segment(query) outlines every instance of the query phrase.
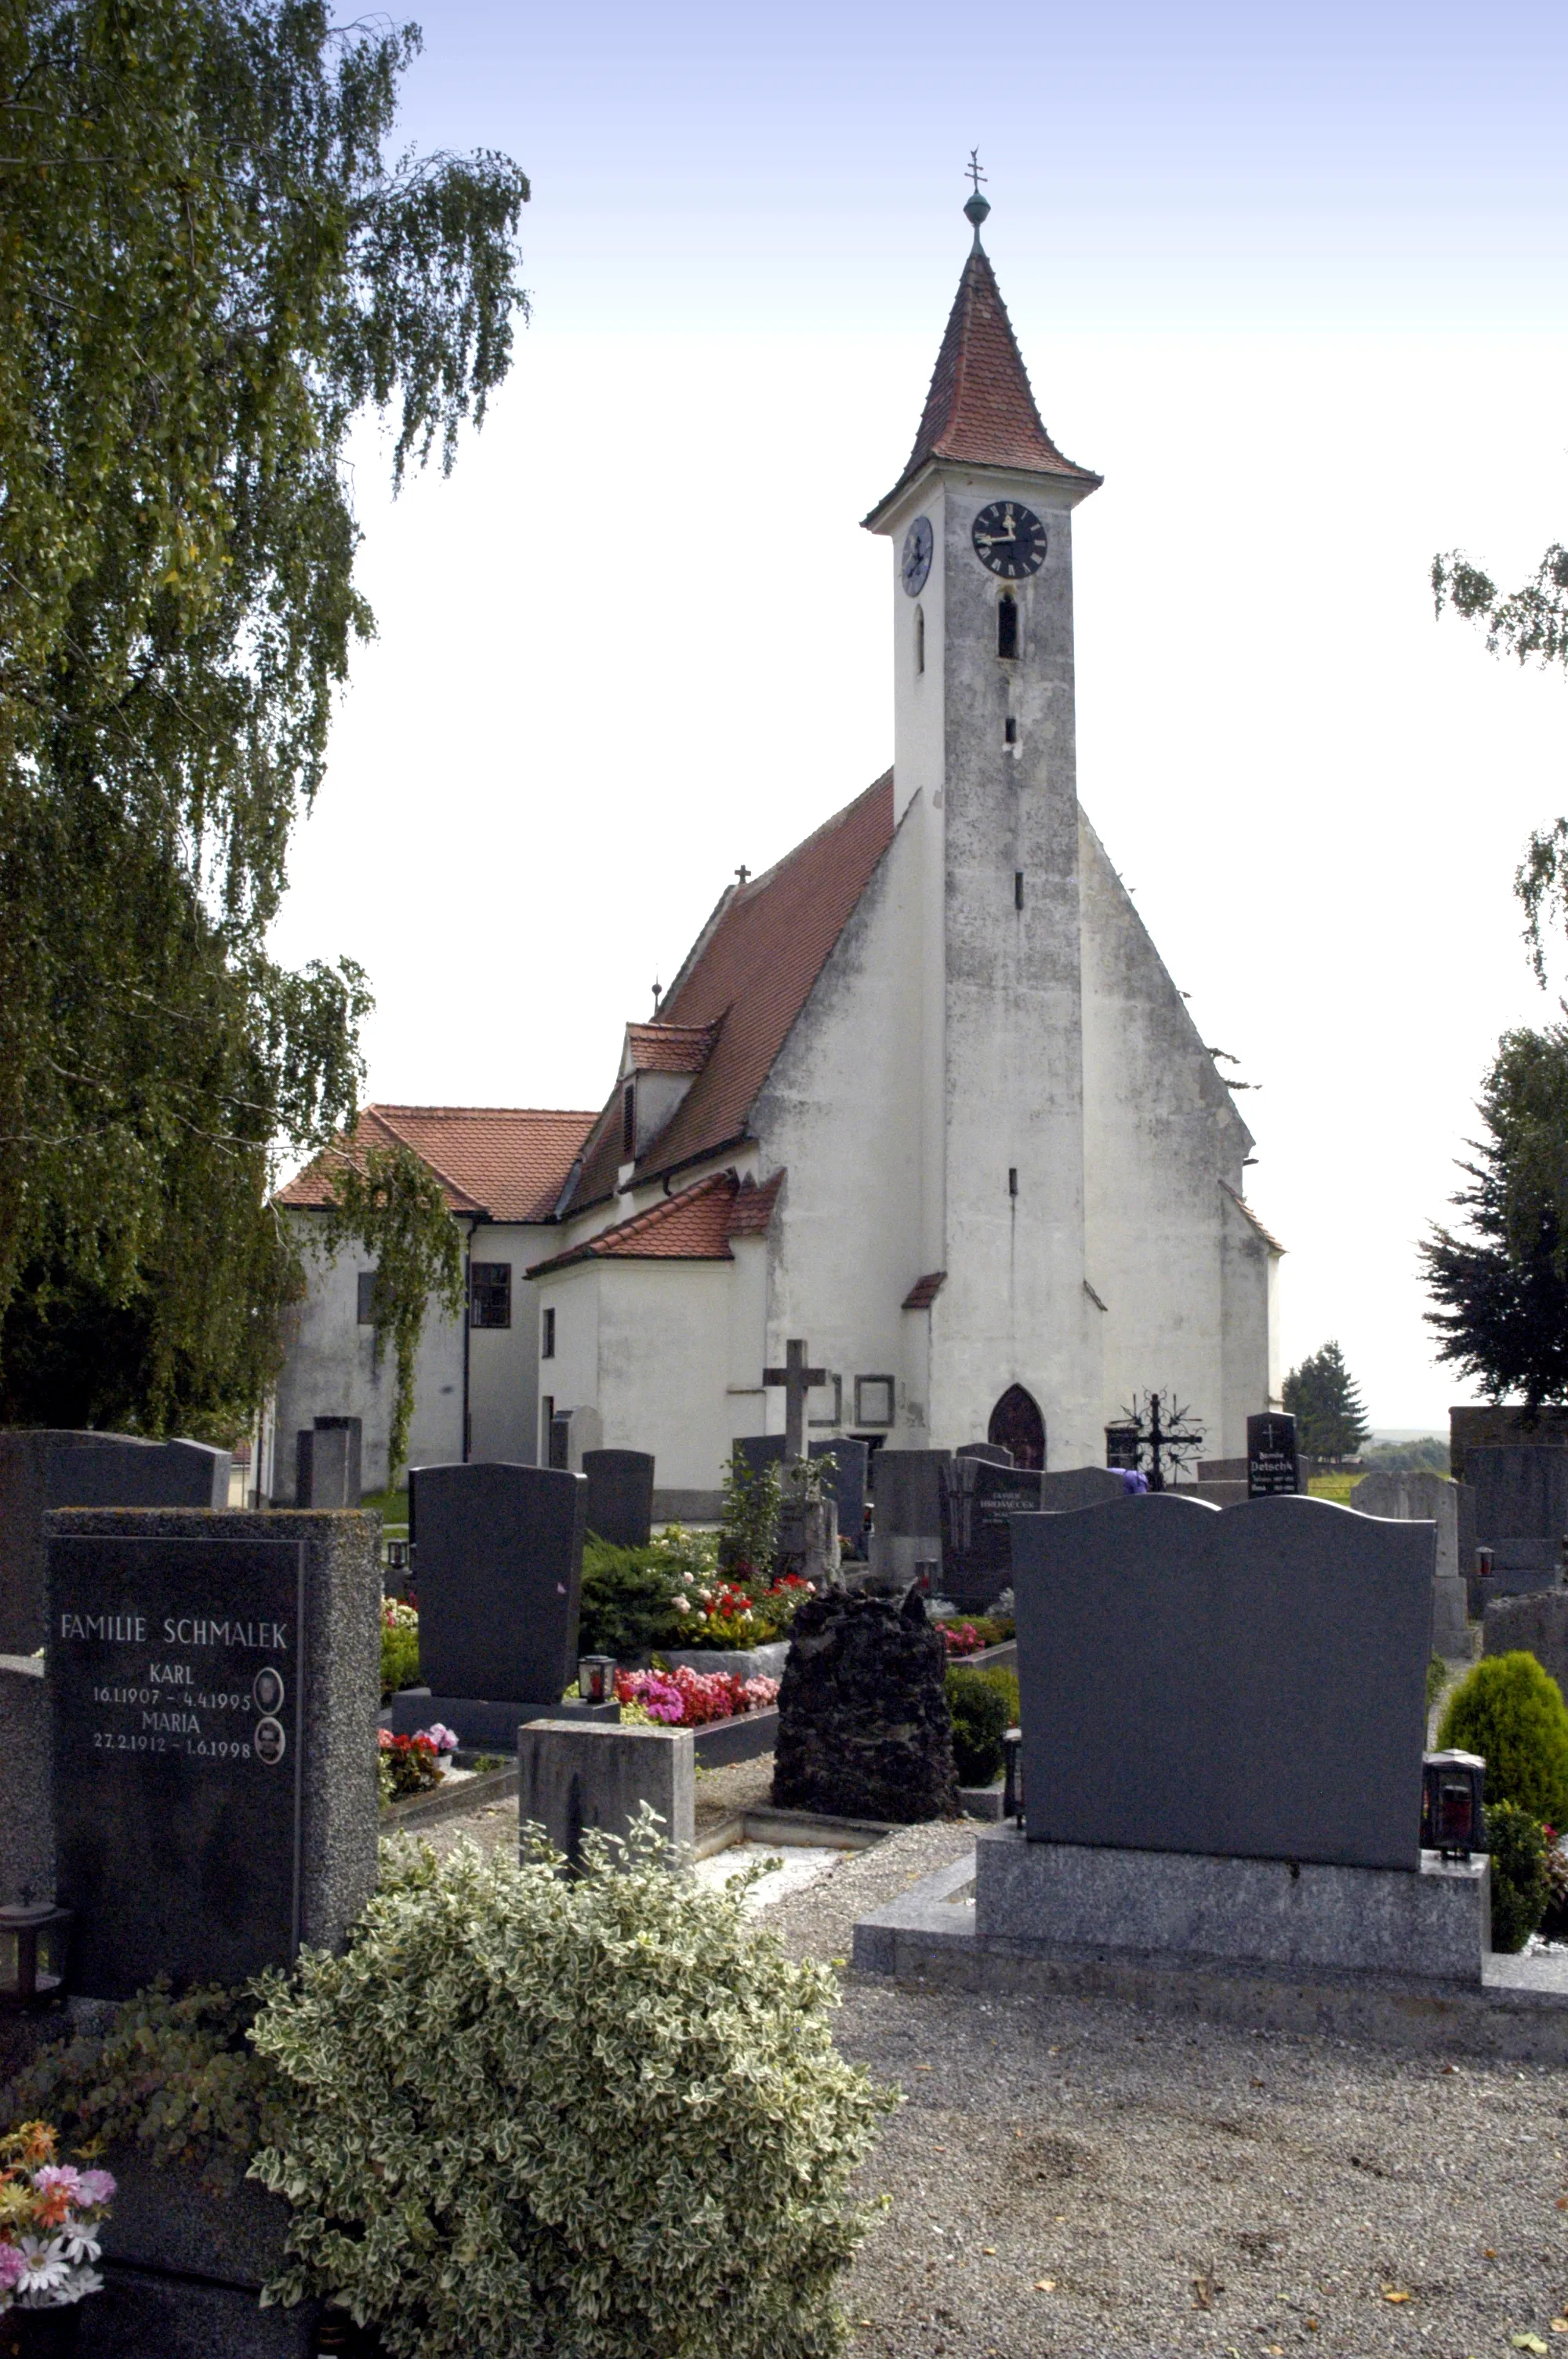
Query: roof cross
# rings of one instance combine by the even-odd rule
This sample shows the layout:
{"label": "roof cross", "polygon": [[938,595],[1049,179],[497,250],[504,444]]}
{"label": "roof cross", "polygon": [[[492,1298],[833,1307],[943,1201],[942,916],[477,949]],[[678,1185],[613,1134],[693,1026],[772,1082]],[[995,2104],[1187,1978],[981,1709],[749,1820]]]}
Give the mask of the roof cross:
{"label": "roof cross", "polygon": [[978,148],[971,150],[969,165],[966,168],[971,179],[975,194],[979,193],[981,183],[988,179],[978,164]]}
{"label": "roof cross", "polygon": [[740,886],[743,886],[747,882],[752,873],[743,863],[735,872]]}
{"label": "roof cross", "polygon": [[807,1345],[802,1338],[786,1340],[786,1366],[764,1368],[763,1380],[765,1386],[783,1386],[785,1391],[785,1462],[794,1463],[806,1457],[806,1399],[809,1390],[827,1384],[827,1369],[807,1366]]}

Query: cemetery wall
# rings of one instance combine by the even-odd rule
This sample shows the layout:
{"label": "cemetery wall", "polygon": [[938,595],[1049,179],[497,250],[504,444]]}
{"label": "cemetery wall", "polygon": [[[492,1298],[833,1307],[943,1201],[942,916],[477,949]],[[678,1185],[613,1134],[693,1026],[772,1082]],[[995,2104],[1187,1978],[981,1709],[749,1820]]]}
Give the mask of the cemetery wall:
{"label": "cemetery wall", "polygon": [[[770,1239],[765,1321],[736,1349],[745,1385],[755,1386],[764,1364],[782,1364],[788,1335],[808,1337],[813,1362],[842,1378],[843,1423],[853,1422],[855,1375],[892,1372],[899,1379],[895,1407],[901,1422],[907,1419],[909,1386],[900,1354],[903,1299],[927,1264],[920,1260],[923,1216],[919,1145],[922,1042],[919,1024],[921,843],[916,814],[911,812],[901,826],[816,981],[758,1102],[752,1124],[760,1142],[759,1177],[785,1169],[785,1195]],[[766,1430],[744,1399],[726,1433]],[[807,1406],[813,1419],[830,1415],[831,1393],[817,1392]],[[773,1413],[782,1430],[782,1396]]]}
{"label": "cemetery wall", "polygon": [[[983,1431],[999,1394],[1011,1380],[1026,1385],[1044,1414],[1051,1463],[1091,1462],[1104,1449],[1098,1312],[1085,1291],[1084,1061],[1075,722],[1071,510],[1084,487],[1068,480],[950,471],[938,541],[946,575],[946,1216],[947,1282],[932,1312],[931,1440],[947,1445]],[[969,530],[980,506],[1008,495],[1026,502],[1047,524],[1048,551],[1038,573],[1009,586],[1018,607],[1018,661],[998,660],[996,604],[1003,586],[975,561]],[[1016,745],[1005,745],[1004,720],[1016,721]],[[1022,875],[1022,908],[1006,886]]]}
{"label": "cemetery wall", "polygon": [[1088,1279],[1102,1300],[1103,1422],[1153,1380],[1171,1386],[1204,1425],[1211,1455],[1245,1454],[1245,1418],[1266,1408],[1270,1398],[1270,1266],[1267,1246],[1220,1189],[1222,1178],[1240,1193],[1249,1137],[1180,996],[1093,828],[1081,821],[1084,971],[1085,1159]]}
{"label": "cemetery wall", "polygon": [[[273,1480],[280,1504],[290,1504],[294,1489],[294,1435],[322,1414],[357,1416],[362,1420],[362,1480],[367,1492],[384,1488],[395,1370],[391,1351],[375,1365],[373,1329],[357,1323],[358,1275],[373,1262],[357,1244],[330,1258],[318,1248],[306,1253],[307,1294],[291,1314],[292,1328],[276,1396],[277,1445]],[[420,1343],[409,1456],[412,1463],[450,1461],[463,1456],[463,1323],[431,1309]],[[316,1215],[297,1212],[290,1216],[307,1245],[319,1230]]]}

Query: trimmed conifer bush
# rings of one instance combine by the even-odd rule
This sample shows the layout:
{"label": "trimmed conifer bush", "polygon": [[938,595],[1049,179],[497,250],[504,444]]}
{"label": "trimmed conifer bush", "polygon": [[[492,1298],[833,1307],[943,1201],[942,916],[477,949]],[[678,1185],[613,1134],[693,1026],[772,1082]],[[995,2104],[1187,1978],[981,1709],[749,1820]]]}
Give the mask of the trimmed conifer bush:
{"label": "trimmed conifer bush", "polygon": [[1512,1803],[1559,1828],[1568,1827],[1568,1712],[1558,1686],[1531,1654],[1518,1651],[1480,1660],[1456,1687],[1444,1712],[1439,1734],[1440,1747],[1457,1747],[1479,1755],[1486,1762],[1486,1799],[1489,1812],[1493,1803]]}
{"label": "trimmed conifer bush", "polygon": [[590,1835],[586,1873],[568,1881],[543,1846],[520,1866],[462,1845],[441,1864],[422,1847],[396,1851],[345,1955],[308,1952],[258,2016],[252,2036],[283,2097],[253,2173],[290,2202],[292,2264],[267,2298],[328,2297],[377,2330],[393,2359],[475,2359],[480,2353],[557,2359],[830,2359],[848,2341],[834,2287],[871,2217],[849,2201],[848,2183],[891,2099],[836,2053],[829,2031],[837,1979],[816,1962],[795,1962],[742,1916],[739,1891],[711,1892],[658,1865],[658,1823],[645,1812],[620,1873],[611,1845]]}
{"label": "trimmed conifer bush", "polygon": [[1002,1736],[1018,1717],[1017,1674],[951,1668],[946,1673],[946,1691],[952,1722],[954,1761],[960,1786],[979,1787],[992,1783],[1003,1767]]}
{"label": "trimmed conifer bush", "polygon": [[1518,1952],[1541,1923],[1551,1896],[1543,1826],[1526,1810],[1510,1803],[1488,1804],[1486,1812],[1487,1843],[1491,1860],[1491,1942],[1494,1951]]}

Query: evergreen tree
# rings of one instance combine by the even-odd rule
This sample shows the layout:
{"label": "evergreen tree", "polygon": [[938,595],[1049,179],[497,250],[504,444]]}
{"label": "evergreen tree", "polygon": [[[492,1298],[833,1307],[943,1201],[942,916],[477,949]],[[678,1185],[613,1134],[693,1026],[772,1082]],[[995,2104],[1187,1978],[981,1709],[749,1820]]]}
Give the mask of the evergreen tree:
{"label": "evergreen tree", "polygon": [[1330,1341],[1287,1375],[1282,1390],[1283,1408],[1297,1419],[1299,1449],[1309,1457],[1337,1462],[1355,1455],[1368,1430],[1358,1390],[1348,1371],[1338,1342]]}
{"label": "evergreen tree", "polygon": [[[281,1156],[319,1146],[353,1124],[367,979],[349,960],[287,973],[266,956],[293,825],[320,783],[332,701],[373,620],[352,579],[357,539],[346,439],[362,410],[392,410],[394,480],[437,451],[443,468],[508,367],[520,291],[513,238],[528,184],[503,157],[387,160],[399,83],[419,36],[374,16],[335,29],[321,0],[13,0],[0,20],[0,1407],[7,1418],[93,1414],[157,1433],[172,1422],[236,1430],[267,1385],[300,1264],[269,1202]],[[400,1268],[450,1271],[449,1220],[412,1167],[358,1190],[363,1220],[386,1229]]]}
{"label": "evergreen tree", "polygon": [[1439,1355],[1479,1380],[1494,1399],[1520,1395],[1530,1408],[1568,1401],[1568,1027],[1557,1026],[1541,1032],[1521,1027],[1504,1036],[1478,1103],[1487,1136],[1472,1147],[1477,1161],[1462,1166],[1470,1181],[1452,1201],[1470,1217],[1468,1236],[1436,1228],[1421,1248],[1436,1308],[1425,1315],[1440,1334]]}

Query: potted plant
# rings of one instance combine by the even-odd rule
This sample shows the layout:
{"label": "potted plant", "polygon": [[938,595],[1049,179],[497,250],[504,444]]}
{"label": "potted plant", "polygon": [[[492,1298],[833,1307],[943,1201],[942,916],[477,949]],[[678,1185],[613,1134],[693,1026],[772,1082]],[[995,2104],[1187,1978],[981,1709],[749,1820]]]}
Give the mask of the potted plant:
{"label": "potted plant", "polygon": [[78,2304],[87,2295],[100,2290],[98,2231],[116,2188],[109,2172],[58,2162],[58,2135],[49,2124],[35,2120],[0,2139],[0,2353],[4,2359],[61,2359],[74,2348]]}

